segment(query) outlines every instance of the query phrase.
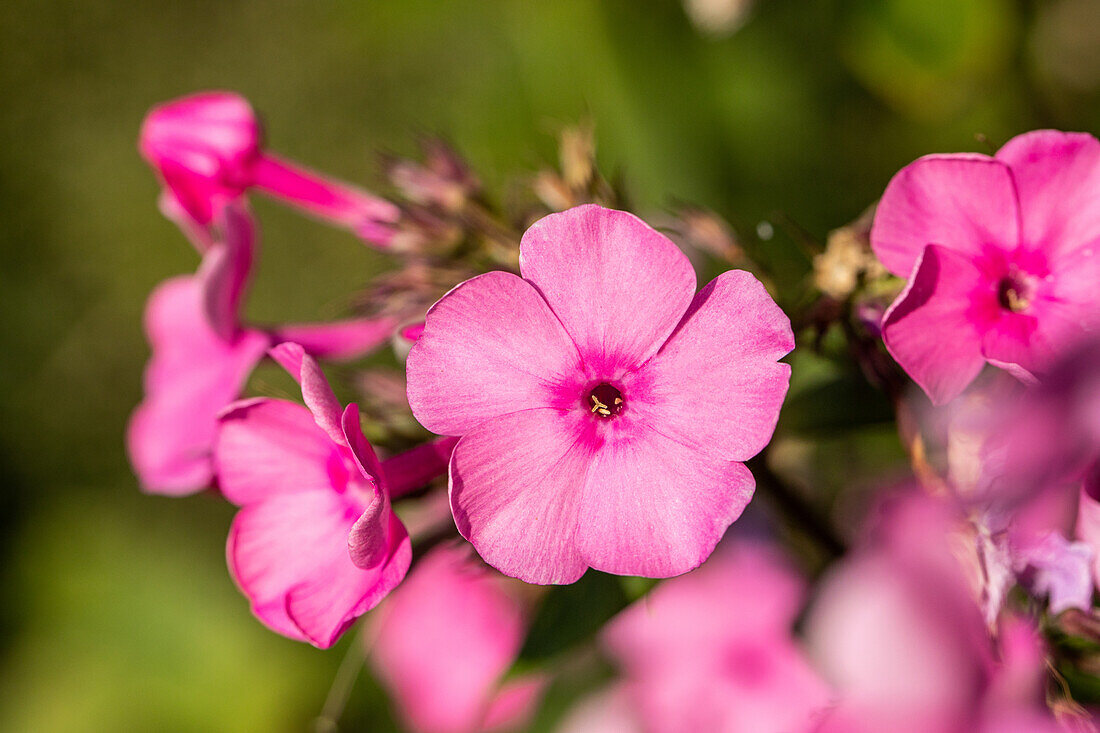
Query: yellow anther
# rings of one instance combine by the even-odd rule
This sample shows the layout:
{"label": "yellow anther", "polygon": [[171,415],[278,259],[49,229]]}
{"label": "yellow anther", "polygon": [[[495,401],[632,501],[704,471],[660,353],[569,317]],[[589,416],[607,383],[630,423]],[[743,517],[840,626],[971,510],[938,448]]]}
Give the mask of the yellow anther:
{"label": "yellow anther", "polygon": [[594,404],[591,410],[594,413],[598,412],[602,415],[610,415],[609,408],[604,404],[594,395],[590,395],[590,398]]}

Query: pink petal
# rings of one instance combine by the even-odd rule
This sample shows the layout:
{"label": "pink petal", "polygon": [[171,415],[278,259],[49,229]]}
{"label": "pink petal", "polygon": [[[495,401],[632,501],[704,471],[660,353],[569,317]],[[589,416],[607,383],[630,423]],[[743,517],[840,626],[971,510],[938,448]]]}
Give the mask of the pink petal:
{"label": "pink petal", "polygon": [[201,282],[195,277],[179,277],[167,281],[154,290],[146,307],[145,326],[153,352],[145,372],[145,398],[132,417],[127,432],[127,445],[132,463],[145,491],[181,496],[205,488],[212,480],[211,454],[218,413],[238,396],[252,370],[261,359],[268,345],[267,337],[257,331],[240,331],[232,341],[223,341],[212,329],[205,317]]}
{"label": "pink petal", "polygon": [[[788,385],[790,366],[775,362],[794,348],[794,339],[789,320],[755,277],[744,271],[729,271],[716,278],[697,295],[687,315],[661,351],[641,371],[626,378],[627,410],[636,405],[661,432],[706,454],[743,462],[759,452],[771,438]],[[634,384],[643,400],[631,400]]]}
{"label": "pink petal", "polygon": [[343,408],[333,392],[316,360],[304,351],[299,344],[284,342],[270,349],[270,356],[283,367],[301,386],[304,400],[319,427],[326,432],[333,441],[340,445],[346,445],[346,441],[341,423]]}
{"label": "pink petal", "polygon": [[302,405],[282,400],[261,398],[237,403],[223,413],[214,447],[214,460],[221,490],[228,500],[239,505],[254,503],[278,494],[332,489],[334,471],[345,471],[336,446],[316,424],[311,413]]}
{"label": "pink petal", "polygon": [[524,635],[520,603],[506,593],[498,577],[491,576],[481,564],[471,561],[468,552],[448,544],[426,555],[388,602],[376,624],[372,662],[381,680],[386,684],[411,729],[440,733],[482,730],[485,716],[503,675],[515,659]]}
{"label": "pink petal", "polygon": [[1014,543],[1014,566],[1033,595],[1048,597],[1050,614],[1057,615],[1070,608],[1077,608],[1087,612],[1092,607],[1093,585],[1091,570],[1094,560],[1094,551],[1087,543],[1067,541],[1058,531],[1051,531],[1039,537],[1030,537]]}
{"label": "pink petal", "polygon": [[484,560],[504,573],[529,583],[548,584],[572,584],[588,567],[574,545],[581,507],[580,497],[589,461],[587,451],[575,443],[585,416],[581,411],[566,412],[550,409],[528,409],[489,420],[466,434],[458,443],[451,458],[450,485],[451,506],[459,532],[471,542]]}
{"label": "pink petal", "polygon": [[1052,258],[1073,252],[1082,248],[1100,248],[1100,141],[1086,133],[1067,133],[1054,130],[1038,130],[1014,137],[995,156],[1011,169],[1020,203],[1022,221],[1021,242],[1026,247],[1044,250]]}
{"label": "pink petal", "polygon": [[[602,641],[623,667],[635,672],[669,668],[685,660],[694,665],[703,664],[703,658],[713,655],[723,643],[743,637],[788,635],[806,595],[806,583],[787,559],[768,546],[744,541],[733,543],[727,540],[700,568],[656,587],[642,603],[636,603],[619,614],[602,632]],[[729,618],[737,618],[737,624],[729,624]]]}
{"label": "pink petal", "polygon": [[1029,307],[1021,313],[1002,312],[1000,319],[986,332],[982,344],[983,355],[1003,368],[1018,369],[1031,375],[1044,373],[1060,358],[1097,330],[1100,314],[1095,297],[1096,284],[1100,281],[1100,241],[1096,247],[1078,247],[1053,260],[1051,272],[1038,287]]}
{"label": "pink petal", "polygon": [[779,732],[784,731],[811,731],[812,714],[827,704],[829,692],[793,641],[791,630],[805,595],[805,583],[785,559],[765,546],[746,543],[724,545],[702,568],[659,585],[641,602],[635,604],[616,617],[603,632],[603,640],[621,667],[648,731],[706,730]]}
{"label": "pink petal", "polygon": [[687,572],[705,561],[725,532],[751,499],[755,485],[752,475],[743,464],[716,458],[687,446],[646,425],[637,424],[607,438],[591,458],[579,511],[575,546],[586,564],[598,570],[623,575],[667,577]]}
{"label": "pink petal", "polygon": [[317,217],[348,228],[367,241],[383,247],[389,244],[394,232],[392,225],[400,217],[400,210],[392,203],[353,186],[335,181],[266,153],[257,160],[252,170],[254,184],[262,191],[301,208]]}
{"label": "pink petal", "polygon": [[384,486],[381,467],[373,449],[362,434],[358,405],[349,404],[342,415],[341,424],[345,443],[349,447],[357,468],[368,486],[365,489],[369,496],[366,507],[351,529],[348,539],[349,554],[354,564],[362,568],[369,568],[381,561],[387,550],[387,524],[392,514],[388,495]]}
{"label": "pink petal", "polygon": [[335,322],[310,324],[283,324],[271,330],[274,342],[292,342],[300,344],[304,350],[318,358],[341,360],[353,359],[366,355],[389,341],[398,323],[396,319],[385,317],[372,318],[358,318]]}
{"label": "pink petal", "polygon": [[917,263],[908,285],[887,311],[883,321],[884,342],[891,355],[937,405],[946,403],[962,392],[982,369],[984,362],[981,351],[981,335],[971,315],[972,293],[982,284],[982,276],[969,257],[954,250],[936,245],[929,245]]}
{"label": "pink petal", "polygon": [[640,733],[644,730],[639,720],[639,712],[627,686],[622,683],[616,683],[581,700],[567,715],[558,729],[558,733]]}
{"label": "pink petal", "polygon": [[691,302],[697,284],[691,264],[674,243],[631,214],[588,204],[542,218],[530,227],[522,237],[520,261],[521,274],[539,289],[583,356],[590,377],[615,378],[623,368],[636,368],[652,356],[665,342]]}
{"label": "pink petal", "polygon": [[370,571],[355,567],[347,553],[347,535],[357,516],[356,508],[335,492],[327,490],[274,495],[261,502],[243,507],[233,522],[226,550],[231,573],[251,603],[253,611],[260,620],[278,633],[328,648],[353,620],[374,605],[401,580],[412,555],[399,521],[393,520],[390,562]]}
{"label": "pink petal", "polygon": [[381,467],[389,494],[394,500],[411,491],[424,487],[431,481],[447,472],[451,454],[457,442],[457,438],[447,437],[419,445],[409,450],[385,460]]}
{"label": "pink petal", "polygon": [[250,168],[259,151],[261,132],[259,124],[248,102],[238,95],[224,92],[205,92],[181,98],[155,107],[146,118],[141,131],[139,145],[142,154],[157,170],[179,204],[199,224],[206,225],[214,220],[220,207],[238,197],[250,183]]}
{"label": "pink petal", "polygon": [[903,168],[889,183],[877,207],[871,234],[872,248],[888,270],[901,277],[908,276],[926,246],[934,244],[973,258],[989,247],[1012,252],[1019,242],[1019,210],[1008,166],[992,158],[975,154],[928,155]]}
{"label": "pink petal", "polygon": [[211,248],[205,255],[197,276],[202,285],[204,302],[207,317],[215,332],[224,339],[232,339],[240,328],[239,312],[243,296],[251,273],[256,243],[254,224],[249,214],[241,207],[229,206],[224,209],[222,241]]}
{"label": "pink petal", "polygon": [[503,731],[514,731],[526,729],[535,713],[538,703],[549,681],[543,674],[531,674],[526,676],[510,680],[504,683],[490,701],[482,722],[483,730],[487,733],[499,733]]}
{"label": "pink petal", "polygon": [[370,568],[359,568],[349,562],[346,543],[339,559],[334,555],[327,566],[307,578],[305,582],[291,589],[286,597],[286,614],[306,635],[311,644],[321,648],[329,648],[357,618],[379,604],[392,590],[400,585],[410,567],[412,555],[411,544],[403,525],[395,515],[390,512],[387,542],[389,550],[377,566]]}
{"label": "pink petal", "polygon": [[462,435],[490,418],[532,408],[550,406],[562,385],[577,381],[580,367],[576,349],[538,291],[524,280],[504,272],[490,272],[462,283],[447,294],[429,310],[424,331],[411,350],[406,363],[409,402],[416,419],[430,431],[444,435]]}

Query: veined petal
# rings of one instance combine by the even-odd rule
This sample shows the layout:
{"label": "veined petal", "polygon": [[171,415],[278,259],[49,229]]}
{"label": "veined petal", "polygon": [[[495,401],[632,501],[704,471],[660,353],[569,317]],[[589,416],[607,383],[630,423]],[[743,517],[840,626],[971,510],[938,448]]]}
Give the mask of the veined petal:
{"label": "veined petal", "polygon": [[591,377],[614,378],[624,369],[636,368],[656,353],[680,320],[695,294],[696,278],[690,262],[674,243],[631,214],[588,204],[542,218],[524,233],[521,244],[520,265],[522,276],[537,287],[576,344]]}
{"label": "veined petal", "polygon": [[1059,256],[1084,248],[1100,248],[1100,141],[1086,133],[1069,133],[1052,130],[1037,130],[1017,136],[1004,145],[995,156],[1010,168],[1020,202],[1022,223],[1021,242],[1026,247],[1044,250],[1052,261]]}
{"label": "veined petal", "polygon": [[665,346],[641,371],[624,378],[628,409],[635,409],[646,416],[646,421],[668,436],[705,454],[743,462],[762,450],[772,436],[789,382],[790,366],[775,361],[794,349],[794,339],[789,320],[755,277],[745,271],[730,271],[719,276],[702,290]]}
{"label": "veined petal", "polygon": [[1019,244],[1019,209],[1008,165],[989,157],[975,154],[948,154],[923,157],[899,171],[889,183],[877,207],[871,233],[872,248],[887,269],[901,277],[907,277],[927,245],[935,244],[973,258],[989,247],[1012,252]]}
{"label": "veined petal", "polygon": [[[572,342],[538,291],[529,283],[506,272],[490,272],[462,283],[437,302],[428,312],[424,332],[412,348],[406,362],[409,402],[415,416],[428,430],[441,435],[463,435],[490,418],[526,409],[551,406],[562,385],[580,381],[579,357]],[[577,386],[577,401],[582,396]]]}
{"label": "veined petal", "polygon": [[284,400],[261,398],[235,403],[222,414],[214,449],[214,460],[221,490],[228,500],[238,505],[252,504],[278,494],[332,489],[331,470],[344,470],[335,445],[317,425],[312,415],[304,406]]}
{"label": "veined petal", "polygon": [[949,248],[931,245],[924,249],[906,288],[889,308],[883,319],[883,336],[886,347],[893,357],[936,404],[946,403],[961,393],[981,370],[985,362],[981,352],[981,335],[971,313],[972,293],[982,284],[982,275],[967,256]]}
{"label": "veined petal", "polygon": [[706,560],[730,524],[737,519],[752,496],[756,483],[744,464],[715,458],[661,434],[655,426],[636,424],[608,436],[590,460],[579,511],[576,546],[585,563],[595,569],[615,574],[651,577],[668,577],[685,573]]}
{"label": "veined petal", "polygon": [[450,489],[451,508],[459,531],[473,545],[483,559],[503,573],[535,584],[567,584],[576,581],[588,567],[574,546],[581,505],[580,498],[589,461],[589,449],[583,440],[585,414],[578,410],[569,412],[543,408],[516,412],[487,421],[461,438],[451,458]]}
{"label": "veined petal", "polygon": [[284,341],[270,349],[269,354],[277,362],[301,385],[304,402],[314,417],[317,424],[335,443],[347,446],[341,421],[343,410],[316,360],[306,352],[301,345]]}

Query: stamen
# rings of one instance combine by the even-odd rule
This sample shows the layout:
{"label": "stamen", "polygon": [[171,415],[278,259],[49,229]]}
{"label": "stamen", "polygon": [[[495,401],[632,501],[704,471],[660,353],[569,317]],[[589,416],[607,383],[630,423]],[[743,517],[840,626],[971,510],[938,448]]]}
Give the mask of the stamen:
{"label": "stamen", "polygon": [[1014,276],[1007,276],[1001,279],[998,288],[998,300],[1001,307],[1014,313],[1022,312],[1030,306],[1030,300],[1027,294],[1027,285]]}
{"label": "stamen", "polygon": [[587,395],[588,399],[584,404],[589,408],[591,413],[604,418],[610,418],[620,413],[625,405],[621,392],[615,387],[607,383],[601,383],[592,389]]}

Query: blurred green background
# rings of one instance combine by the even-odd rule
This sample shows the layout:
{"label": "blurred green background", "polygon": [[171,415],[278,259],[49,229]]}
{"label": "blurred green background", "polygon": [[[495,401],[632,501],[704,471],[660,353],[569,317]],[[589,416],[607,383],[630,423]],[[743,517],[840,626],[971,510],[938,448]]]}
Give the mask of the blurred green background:
{"label": "blurred green background", "polygon": [[[0,231],[3,346],[0,350],[0,731],[302,730],[319,711],[342,651],[323,652],[276,637],[253,620],[225,570],[223,550],[231,509],[207,495],[177,500],[140,495],[121,449],[125,419],[140,397],[140,375],[147,353],[139,324],[145,296],[160,279],[195,268],[194,251],[154,207],[158,186],[134,149],[142,114],[154,103],[207,87],[239,90],[264,114],[273,150],[339,176],[381,187],[375,151],[412,152],[416,133],[442,132],[465,154],[493,193],[555,160],[557,130],[586,116],[595,123],[602,169],[622,175],[637,211],[651,214],[679,200],[712,207],[750,237],[760,221],[788,218],[818,238],[860,214],[898,168],[927,151],[984,150],[1032,127],[1100,130],[1100,3],[1096,0],[764,0],[691,0],[691,13],[679,2],[502,2],[238,0],[150,3],[97,0],[7,0],[0,8]],[[248,312],[260,320],[322,318],[388,262],[349,237],[257,200],[266,240]],[[899,457],[890,425],[870,425],[819,480],[843,481],[850,461],[887,466]],[[380,692],[368,678],[357,686],[347,725],[385,731],[394,726]],[[776,240],[775,266],[801,278],[810,265]]]}

